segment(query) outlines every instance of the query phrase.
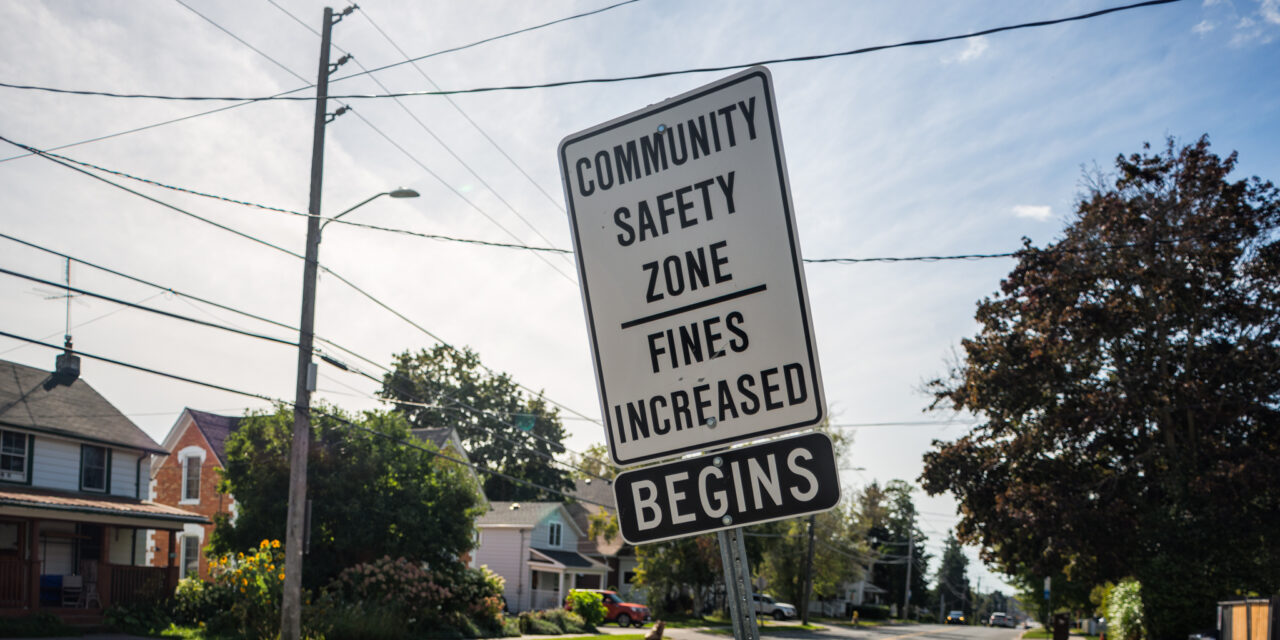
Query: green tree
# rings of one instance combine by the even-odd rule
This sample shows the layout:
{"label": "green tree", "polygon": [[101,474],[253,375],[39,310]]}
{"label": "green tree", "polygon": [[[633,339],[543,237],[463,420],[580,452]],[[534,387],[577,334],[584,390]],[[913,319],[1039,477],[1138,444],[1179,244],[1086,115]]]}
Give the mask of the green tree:
{"label": "green tree", "polygon": [[[863,576],[863,561],[869,554],[859,522],[852,515],[855,507],[851,502],[841,504],[831,510],[814,515],[814,555],[812,565],[812,602],[838,595],[842,583],[855,581]],[[756,572],[767,580],[771,594],[793,604],[799,609],[803,603],[809,541],[809,516],[782,521],[770,528],[769,538],[761,538],[771,542],[764,551]]]}
{"label": "green tree", "polygon": [[605,478],[610,479],[615,478],[618,470],[610,461],[610,456],[607,446],[603,443],[596,443],[590,445],[582,452],[571,456],[575,468],[570,471],[570,476],[576,480]]}
{"label": "green tree", "polygon": [[[478,488],[466,468],[400,442],[413,441],[406,422],[395,412],[370,412],[353,419],[331,407],[319,406],[312,410],[312,444],[308,460],[308,498],[311,503],[310,551],[305,557],[304,582],[310,589],[324,584],[345,568],[387,555],[428,562],[436,567],[452,566],[472,546],[473,522],[481,509]],[[218,515],[211,543],[214,553],[229,553],[256,546],[264,539],[284,540],[293,410],[281,406],[273,413],[249,413],[226,442],[226,464],[220,491],[235,495],[237,515],[234,520]]]}
{"label": "green tree", "polygon": [[905,481],[896,479],[888,482],[883,488],[873,481],[858,494],[858,515],[865,523],[867,539],[879,560],[872,567],[870,582],[887,591],[886,601],[901,607],[906,595],[906,562],[911,561],[910,603],[914,606],[930,608],[934,603],[926,576],[931,555],[926,550],[927,537],[920,528],[912,495],[913,486]]}
{"label": "green tree", "polygon": [[393,371],[385,375],[380,395],[394,402],[396,407],[415,428],[455,427],[473,463],[547,489],[542,489],[495,475],[484,477],[484,494],[491,501],[561,500],[559,493],[571,490],[574,484],[567,471],[552,464],[552,458],[565,452],[562,442],[565,434],[556,409],[548,406],[541,395],[530,397],[506,374],[493,374],[483,369],[477,355],[471,350],[438,345],[431,349],[396,355]]}
{"label": "green tree", "polygon": [[1184,637],[1192,630],[1212,625],[1215,600],[1239,590],[1280,591],[1280,549],[1272,541],[1280,500],[1280,202],[1273,184],[1256,178],[1229,180],[1238,159],[1211,154],[1207,137],[1180,149],[1170,140],[1163,150],[1118,157],[1114,177],[1092,179],[1060,241],[1040,250],[1027,244],[997,294],[978,303],[979,334],[963,342],[964,358],[947,379],[933,382],[936,404],[981,415],[985,422],[955,442],[937,442],[925,457],[924,486],[930,493],[953,492],[964,507],[958,533],[1012,573],[1019,568],[1041,575],[1063,572],[1086,585],[1132,576],[1141,582],[1144,615],[1153,639]]}
{"label": "green tree", "polygon": [[693,595],[693,615],[701,615],[704,603],[716,583],[723,580],[719,544],[714,533],[637,546],[636,553],[638,563],[636,571],[636,582],[647,591],[649,604],[658,614],[685,613],[678,603],[687,591]]}
{"label": "green tree", "polygon": [[949,611],[956,610],[964,611],[967,619],[971,619],[973,609],[967,572],[969,560],[964,554],[959,540],[952,534],[945,541],[938,571],[936,585],[942,606],[942,615],[945,617]]}

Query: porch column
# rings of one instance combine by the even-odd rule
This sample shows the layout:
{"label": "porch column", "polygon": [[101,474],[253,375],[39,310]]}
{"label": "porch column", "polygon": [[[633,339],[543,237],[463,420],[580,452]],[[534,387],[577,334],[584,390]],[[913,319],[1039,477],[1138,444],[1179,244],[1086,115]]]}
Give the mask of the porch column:
{"label": "porch column", "polygon": [[565,574],[563,569],[558,574],[558,586],[557,597],[561,600],[557,604],[558,606],[553,606],[553,609],[563,605],[563,600],[567,595],[564,588],[565,586]]}
{"label": "porch column", "polygon": [[100,604],[104,609],[111,601],[110,589],[112,569],[110,562],[111,541],[114,536],[114,526],[103,525],[103,538],[101,548],[101,558],[98,564],[99,568],[97,578],[96,587]]}
{"label": "porch column", "polygon": [[28,575],[28,609],[33,612],[38,610],[40,598],[40,584],[41,564],[38,543],[41,521],[33,519],[29,521],[29,532],[26,564]]}
{"label": "porch column", "polygon": [[177,555],[176,538],[176,532],[173,530],[167,530],[168,547],[166,577],[166,594],[172,594],[176,589],[178,578],[178,568],[175,564],[175,559]]}

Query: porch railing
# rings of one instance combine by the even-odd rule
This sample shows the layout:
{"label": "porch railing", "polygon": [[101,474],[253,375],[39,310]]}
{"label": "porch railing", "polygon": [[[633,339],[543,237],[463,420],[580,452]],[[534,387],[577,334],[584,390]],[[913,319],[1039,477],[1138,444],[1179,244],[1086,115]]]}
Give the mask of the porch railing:
{"label": "porch railing", "polygon": [[112,604],[131,604],[143,602],[152,602],[163,599],[167,595],[165,591],[166,567],[111,566],[110,575],[111,584],[110,591]]}
{"label": "porch railing", "polygon": [[28,562],[21,560],[0,558],[0,608],[20,608],[29,605],[28,589],[29,585]]}
{"label": "porch railing", "polygon": [[562,608],[563,604],[560,600],[558,590],[546,590],[534,589],[532,592],[532,608],[536,610]]}

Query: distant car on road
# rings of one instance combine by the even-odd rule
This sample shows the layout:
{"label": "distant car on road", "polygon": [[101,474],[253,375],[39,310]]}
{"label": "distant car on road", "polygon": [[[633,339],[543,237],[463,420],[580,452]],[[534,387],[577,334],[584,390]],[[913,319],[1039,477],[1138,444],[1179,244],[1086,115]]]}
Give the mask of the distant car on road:
{"label": "distant car on road", "polygon": [[958,624],[962,625],[965,624],[965,618],[962,610],[953,610],[948,613],[945,619],[945,624],[951,625],[952,624]]}
{"label": "distant car on road", "polygon": [[756,594],[752,593],[755,604],[755,608],[757,615],[770,615],[777,620],[783,620],[797,617],[797,611],[794,605],[788,603],[776,601],[772,596],[765,594]]}
{"label": "distant car on road", "polygon": [[995,627],[1016,628],[1016,620],[1002,612],[994,612],[989,619],[988,626]]}

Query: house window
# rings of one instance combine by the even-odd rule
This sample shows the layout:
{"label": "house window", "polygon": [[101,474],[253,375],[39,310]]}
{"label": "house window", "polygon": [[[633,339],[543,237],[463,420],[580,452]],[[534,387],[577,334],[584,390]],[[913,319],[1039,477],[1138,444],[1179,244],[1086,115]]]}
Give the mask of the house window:
{"label": "house window", "polygon": [[198,576],[199,559],[200,549],[200,540],[197,536],[191,535],[187,535],[182,538],[180,573],[181,578]]}
{"label": "house window", "polygon": [[201,458],[193,456],[183,457],[183,485],[182,500],[188,501],[198,502],[200,497],[200,488]]}
{"label": "house window", "polygon": [[28,481],[28,476],[30,436],[22,433],[10,431],[0,431],[0,481],[24,483]]}
{"label": "house window", "polygon": [[110,451],[104,447],[89,445],[81,445],[81,472],[80,487],[82,491],[108,492],[109,488]]}
{"label": "house window", "polygon": [[551,547],[561,547],[562,525],[558,522],[549,523],[548,532],[548,542]]}

